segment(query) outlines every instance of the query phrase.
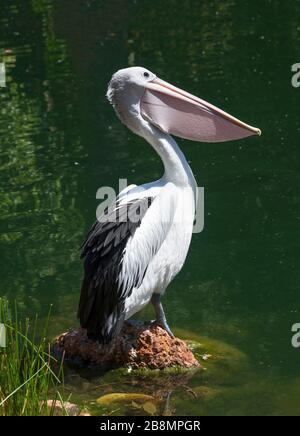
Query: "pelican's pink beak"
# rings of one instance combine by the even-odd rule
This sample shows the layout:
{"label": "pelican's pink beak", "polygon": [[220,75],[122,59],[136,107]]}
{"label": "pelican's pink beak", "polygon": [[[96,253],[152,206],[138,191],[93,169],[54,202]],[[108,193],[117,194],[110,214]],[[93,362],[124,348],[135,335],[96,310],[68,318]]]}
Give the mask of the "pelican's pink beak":
{"label": "pelican's pink beak", "polygon": [[196,141],[209,142],[218,142],[234,140],[254,135],[261,135],[261,131],[257,128],[248,125],[209,103],[182,90],[160,79],[156,78],[151,82],[146,85],[144,94],[141,100],[141,112],[143,117],[165,132],[183,138]]}

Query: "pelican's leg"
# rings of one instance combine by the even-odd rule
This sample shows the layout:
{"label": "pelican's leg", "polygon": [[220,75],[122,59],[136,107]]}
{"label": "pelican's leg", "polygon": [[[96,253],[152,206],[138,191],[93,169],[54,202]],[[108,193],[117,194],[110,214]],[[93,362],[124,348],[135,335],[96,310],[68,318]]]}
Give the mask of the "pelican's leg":
{"label": "pelican's leg", "polygon": [[157,293],[153,293],[151,300],[152,305],[153,304],[156,315],[156,319],[155,322],[159,325],[174,339],[174,335],[168,325],[164,311],[161,301],[161,295]]}
{"label": "pelican's leg", "polygon": [[137,321],[139,320],[129,318],[129,319],[126,320],[127,323],[133,327],[138,327],[141,323],[141,321]]}

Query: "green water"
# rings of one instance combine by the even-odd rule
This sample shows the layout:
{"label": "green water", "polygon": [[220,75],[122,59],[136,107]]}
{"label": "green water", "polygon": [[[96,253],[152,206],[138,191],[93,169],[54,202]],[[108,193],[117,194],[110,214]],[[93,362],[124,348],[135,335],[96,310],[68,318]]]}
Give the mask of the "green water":
{"label": "green water", "polygon": [[[291,325],[300,321],[299,228],[300,90],[291,86],[291,65],[300,61],[300,2],[216,0],[173,1],[67,0],[60,2],[45,0],[1,0],[0,17],[0,62],[5,60],[7,71],[7,88],[0,88],[1,194],[0,212],[1,272],[0,295],[16,300],[23,315],[46,314],[53,303],[51,329],[53,335],[77,324],[76,311],[82,273],[78,250],[86,232],[95,218],[97,189],[103,185],[117,188],[119,177],[138,184],[154,180],[161,175],[162,165],[150,147],[121,124],[104,97],[111,73],[120,68],[133,65],[145,66],[161,77],[217,105],[262,130],[263,137],[222,144],[201,144],[180,140],[179,143],[190,162],[199,186],[205,186],[205,230],[194,236],[184,269],[171,285],[164,299],[170,326],[210,339],[200,339],[218,363],[202,362],[207,369],[192,376],[166,377],[151,381],[130,376],[71,371],[67,375],[67,387],[74,401],[84,404],[95,413],[141,413],[132,407],[103,409],[94,403],[103,393],[120,392],[154,393],[163,398],[170,394],[169,414],[300,414],[300,350],[291,347]],[[151,308],[147,308],[139,317],[153,318]],[[224,356],[218,360],[220,349]]]}

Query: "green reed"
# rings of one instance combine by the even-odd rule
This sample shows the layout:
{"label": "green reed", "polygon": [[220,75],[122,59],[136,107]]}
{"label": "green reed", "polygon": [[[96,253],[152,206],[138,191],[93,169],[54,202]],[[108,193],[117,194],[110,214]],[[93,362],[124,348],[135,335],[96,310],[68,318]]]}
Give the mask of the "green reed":
{"label": "green reed", "polygon": [[[50,354],[50,344],[47,338],[47,334],[50,312],[42,326],[36,317],[32,324],[27,318],[23,321],[19,321],[17,308],[15,303],[13,310],[6,301],[0,298],[0,323],[2,323],[2,332],[5,325],[6,346],[4,346],[2,334],[2,346],[0,337],[0,416],[54,415],[54,408],[47,407],[47,400],[51,399],[63,402],[59,389],[63,389],[63,375],[62,364],[58,365],[54,358]],[[53,366],[56,365],[57,369],[54,373]]]}

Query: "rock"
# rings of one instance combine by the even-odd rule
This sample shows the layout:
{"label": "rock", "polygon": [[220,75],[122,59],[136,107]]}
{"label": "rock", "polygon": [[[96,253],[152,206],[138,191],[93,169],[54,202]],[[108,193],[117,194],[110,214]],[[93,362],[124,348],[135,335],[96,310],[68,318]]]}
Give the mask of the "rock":
{"label": "rock", "polygon": [[53,349],[60,354],[64,353],[65,357],[70,360],[78,360],[107,367],[115,367],[126,366],[133,369],[162,369],[175,367],[188,368],[193,368],[201,366],[186,343],[186,342],[177,338],[171,338],[167,332],[159,326],[153,323],[133,322],[125,322],[122,330],[119,336],[108,345],[103,345],[88,339],[85,329],[75,329],[60,335],[54,340]]}
{"label": "rock", "polygon": [[155,399],[153,396],[137,393],[110,393],[112,394],[108,394],[104,395],[97,399],[97,403],[101,405],[106,406],[107,404],[123,402],[131,403],[133,401],[138,403],[143,402],[155,401]]}
{"label": "rock", "polygon": [[189,331],[178,329],[177,331],[183,339],[185,339],[190,348],[201,363],[204,370],[202,373],[202,380],[209,384],[231,385],[233,380],[237,383],[245,383],[245,382],[250,370],[250,366],[249,357],[243,352],[232,345],[222,341],[199,335]]}
{"label": "rock", "polygon": [[[83,411],[82,411],[80,407],[78,405],[71,403],[67,401],[62,403],[60,400],[47,400],[47,407],[50,412],[55,416],[60,416],[64,415],[71,416],[90,416],[89,412]],[[42,403],[42,405],[44,404],[46,403]]]}

